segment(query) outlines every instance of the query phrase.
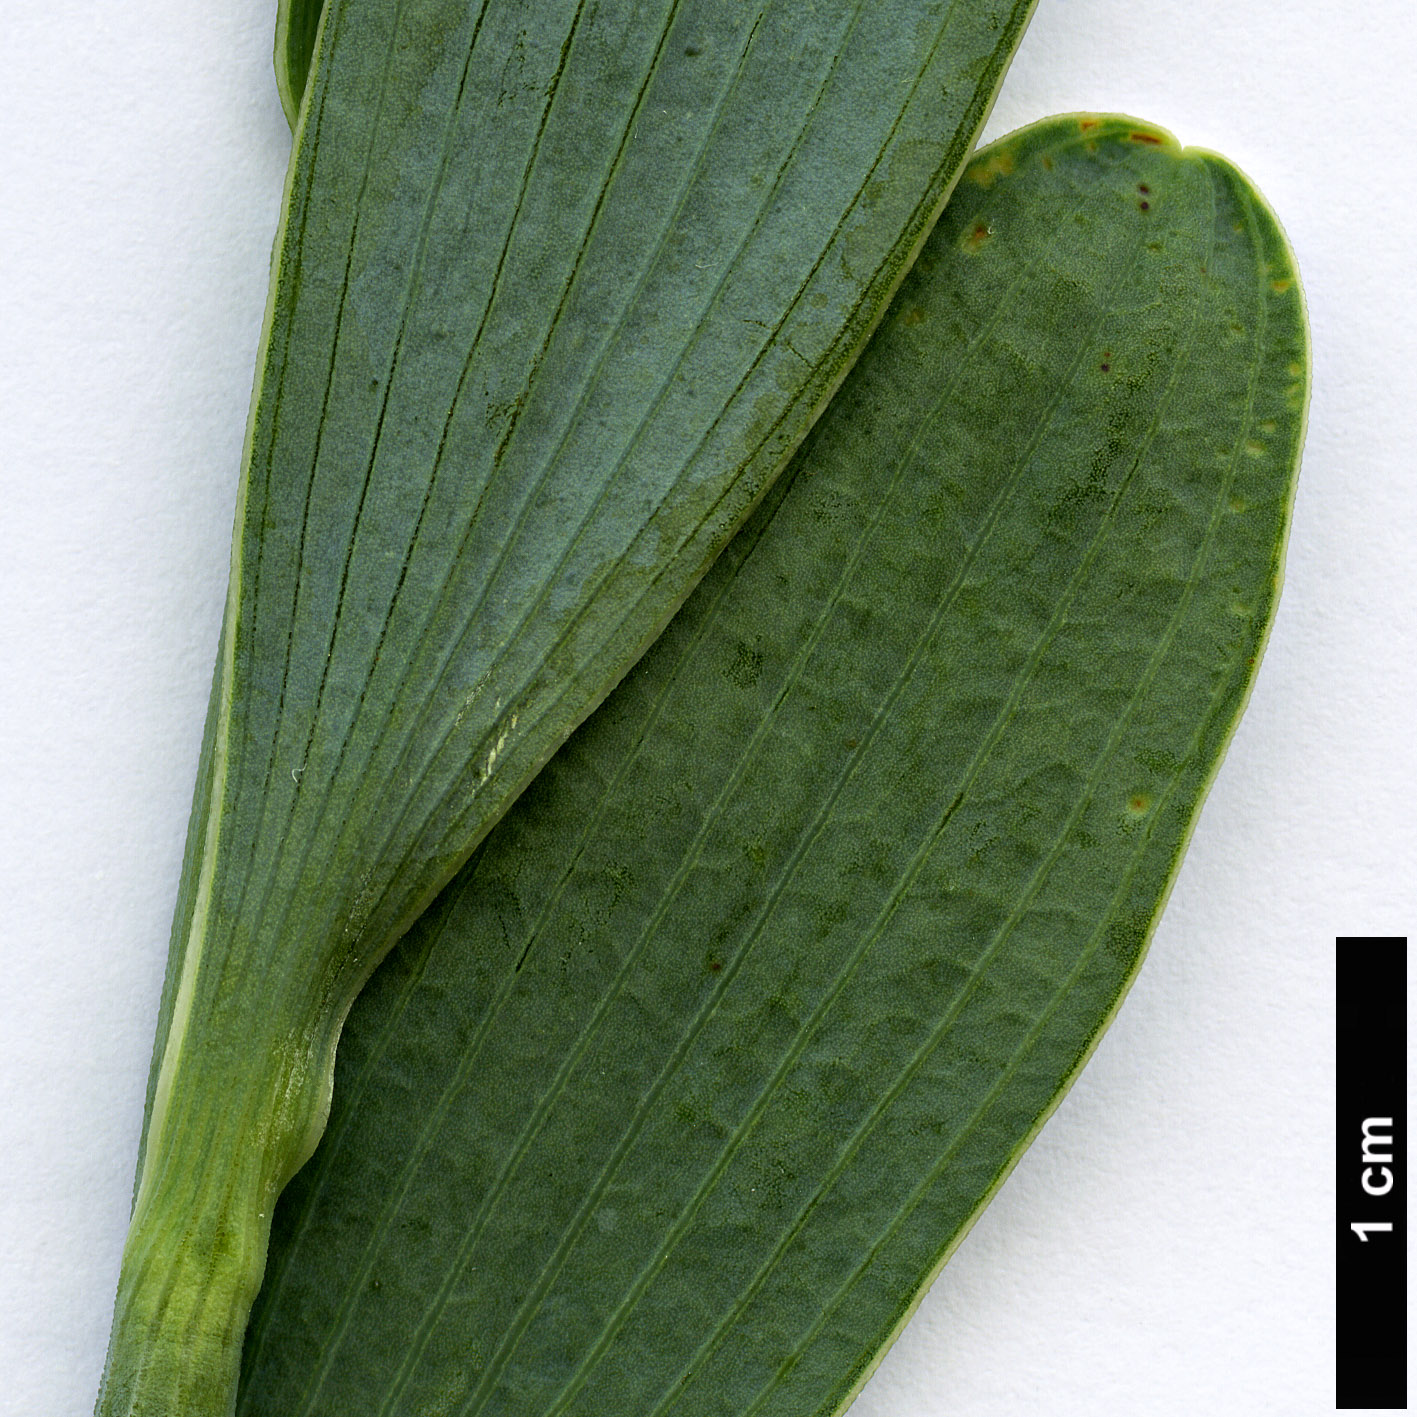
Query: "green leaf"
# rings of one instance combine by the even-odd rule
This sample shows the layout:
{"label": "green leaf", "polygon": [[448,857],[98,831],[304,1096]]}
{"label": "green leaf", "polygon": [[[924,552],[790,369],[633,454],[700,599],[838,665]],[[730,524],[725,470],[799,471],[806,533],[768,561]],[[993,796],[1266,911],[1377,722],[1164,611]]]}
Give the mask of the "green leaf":
{"label": "green leaf", "polygon": [[279,0],[275,33],[274,62],[278,90],[284,110],[293,130],[297,124],[300,102],[303,95],[316,46],[319,23],[324,7],[324,0]]}
{"label": "green leaf", "polygon": [[647,657],[549,766],[358,1000],[344,1036],[330,1133],[277,1211],[270,1272],[248,1338],[239,1414],[790,1417],[839,1411],[859,1388],[931,1279],[1076,1076],[1134,977],[1204,795],[1245,700],[1275,604],[1307,392],[1307,336],[1293,259],[1267,207],[1233,167],[1132,119],[1064,117],[1026,129],[979,154],[872,344],[784,477]]}
{"label": "green leaf", "polygon": [[[159,1024],[139,1174],[100,1412],[226,1412],[276,1194],[314,1147],[326,1115],[335,1041],[351,1000],[383,953],[442,888],[528,780],[649,644],[778,472],[860,349],[962,167],[1033,1],[943,7],[937,0],[751,3],[739,0],[330,0],[301,100],[238,505],[231,584]],[[314,11],[286,8],[280,24],[288,56]]]}

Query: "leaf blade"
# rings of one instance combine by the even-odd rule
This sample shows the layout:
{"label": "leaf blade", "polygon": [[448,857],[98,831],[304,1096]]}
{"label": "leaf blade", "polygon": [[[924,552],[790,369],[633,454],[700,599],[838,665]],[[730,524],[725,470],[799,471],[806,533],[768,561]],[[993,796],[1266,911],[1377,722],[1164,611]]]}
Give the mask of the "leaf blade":
{"label": "leaf blade", "polygon": [[[257,468],[315,466],[308,486],[289,473],[278,487],[265,472],[249,487],[253,516],[276,522],[245,555],[248,581],[242,612],[248,642],[238,677],[257,686],[235,706],[244,719],[233,731],[248,740],[250,786],[233,789],[253,799],[261,830],[269,835],[284,813],[287,833],[309,839],[303,828],[354,810],[369,815],[360,799],[378,796],[365,784],[394,774],[435,775],[420,801],[408,803],[409,817],[396,843],[379,846],[379,854],[400,861],[407,851],[436,852],[438,839],[471,840],[481,833],[477,821],[496,815],[497,803],[468,812],[465,763],[475,753],[507,775],[506,756],[516,761],[510,776],[528,778],[552,744],[602,693],[624,663],[653,633],[694,575],[764,485],[807,414],[839,377],[845,349],[857,343],[872,318],[871,297],[841,307],[819,332],[825,322],[800,314],[783,327],[778,340],[763,342],[744,315],[756,307],[764,314],[797,285],[799,274],[777,275],[770,291],[757,273],[761,251],[777,243],[786,220],[809,227],[792,198],[821,154],[794,154],[785,164],[779,155],[773,206],[763,207],[750,179],[735,196],[738,207],[708,232],[689,215],[705,216],[711,191],[715,207],[724,206],[720,168],[738,164],[745,135],[765,126],[761,106],[775,90],[770,76],[781,71],[781,38],[801,20],[791,6],[772,9],[773,28],[751,24],[752,13],[725,6],[720,59],[710,145],[701,152],[699,178],[672,188],[657,208],[671,226],[650,227],[645,192],[659,186],[660,164],[675,169],[677,140],[659,140],[633,182],[625,170],[647,139],[640,119],[655,93],[642,83],[629,112],[612,109],[604,124],[589,124],[584,107],[570,103],[554,124],[556,93],[547,100],[541,80],[561,94],[574,76],[578,42],[584,42],[590,67],[614,53],[625,74],[667,63],[678,7],[661,7],[670,23],[643,35],[635,7],[600,7],[604,32],[592,43],[582,28],[580,7],[564,6],[570,29],[540,36],[541,67],[522,110],[522,151],[515,151],[509,119],[499,125],[495,147],[503,156],[503,171],[491,179],[514,203],[497,207],[474,182],[451,195],[453,135],[444,131],[443,164],[435,174],[424,159],[409,182],[426,196],[419,202],[374,200],[377,193],[400,182],[407,155],[425,147],[413,134],[437,129],[439,120],[388,118],[385,137],[363,136],[370,125],[358,116],[366,106],[406,109],[406,93],[422,76],[439,77],[449,92],[481,93],[484,105],[508,98],[494,77],[507,37],[487,33],[498,21],[514,37],[521,12],[517,6],[488,7],[474,16],[465,6],[428,4],[414,11],[422,28],[401,31],[393,24],[356,29],[358,6],[335,7],[329,49],[330,74],[320,93],[341,92],[336,108],[351,110],[343,120],[332,119],[324,105],[312,110],[310,128],[331,122],[324,136],[336,170],[322,188],[314,134],[306,135],[307,158],[298,155],[287,253],[295,263],[282,283],[253,430],[253,463]],[[666,282],[683,276],[685,261],[669,253],[670,238],[698,240],[718,264],[704,263],[693,305],[675,327],[666,349],[698,365],[722,363],[713,340],[737,350],[717,384],[698,395],[693,421],[685,422],[686,406],[664,402],[674,392],[657,380],[648,391],[646,356],[633,354],[630,328],[651,321],[651,310],[670,304]],[[911,227],[924,224],[954,160],[936,143],[913,184],[900,182],[907,195],[890,215],[861,221],[876,231],[878,267],[868,275],[844,277],[844,289],[889,286],[905,259]],[[500,698],[512,706],[519,691],[534,696],[545,681],[580,683],[575,668],[586,660],[587,648],[602,667],[533,752],[497,745],[511,715],[493,707]],[[860,182],[859,170],[842,163],[831,194],[817,197],[814,235],[795,249],[812,253],[811,240],[827,240],[823,250],[807,257],[806,268],[820,272],[841,245],[869,246],[862,229],[842,225],[837,206]],[[575,613],[611,563],[629,554],[649,587],[647,609],[635,602],[627,622],[618,607],[593,628]],[[513,463],[520,441],[535,444],[520,458],[521,465],[547,459],[536,504],[513,478],[490,479],[474,500],[465,486],[449,486],[449,466]],[[504,641],[514,641],[520,616],[497,608],[529,600],[563,627],[549,666],[541,642],[499,671],[497,655]],[[838,110],[860,82],[845,83],[858,54],[842,57],[834,44],[846,22],[837,16],[833,32],[818,35],[811,64],[797,75],[801,85],[841,83],[833,101]],[[438,349],[450,290],[464,274],[478,275],[484,295],[464,302],[466,322],[478,329],[470,361]],[[942,48],[945,65],[978,68],[976,32],[943,43],[939,32],[916,38],[902,22],[893,60],[905,74],[917,60],[907,41],[928,55]],[[513,296],[511,269],[522,259],[558,241],[569,264],[533,296]],[[862,137],[851,139],[868,175],[879,163],[872,146],[887,131],[886,154],[893,163],[916,139],[897,133],[893,105],[877,105],[878,128],[862,123]],[[446,864],[410,887],[371,924],[354,912],[348,928],[377,936],[395,931]],[[574,157],[595,151],[615,188],[614,202],[593,182],[584,182],[574,212],[559,215],[565,171],[584,176]],[[670,450],[688,426],[712,444],[691,459],[675,493],[662,477],[640,476],[658,457],[675,466]],[[469,253],[448,249],[467,209],[496,209],[492,227],[499,245]],[[415,724],[400,721],[400,685],[422,679],[439,684],[435,707]],[[401,648],[426,642],[419,630],[449,613],[445,606],[463,606],[452,653],[438,640],[419,657]],[[636,226],[648,261],[635,287],[609,281]],[[654,427],[617,414],[618,427],[608,443],[599,424],[639,383],[641,405]],[[469,36],[464,75],[460,79],[438,26],[440,18],[460,24]],[[615,456],[637,460],[612,481],[577,487],[602,447],[613,469]],[[555,407],[580,387],[567,376],[572,369],[598,384],[557,424]],[[410,77],[388,68],[401,47],[415,48],[422,38],[421,64]],[[728,432],[716,414],[719,386],[740,391],[731,405],[738,426]],[[550,323],[530,341],[519,330],[529,299],[539,303],[539,318]],[[988,79],[978,81],[962,111],[979,118],[990,88]],[[365,703],[392,704],[390,742],[379,737],[384,731]],[[668,581],[659,570],[661,545],[678,551],[680,569]],[[527,372],[498,373],[512,337]],[[824,363],[810,370],[785,346],[795,339]],[[342,223],[347,239],[331,241],[323,228],[310,238],[311,223]],[[787,112],[802,95],[789,83],[771,101]],[[352,548],[345,562],[316,553],[319,541]],[[357,474],[363,449],[373,446],[362,482],[348,477],[346,448]],[[714,147],[731,112],[737,137],[721,152]],[[426,263],[419,283],[409,284],[407,250]],[[485,88],[479,90],[469,65],[485,49]],[[331,793],[311,801],[307,776],[332,783]],[[429,396],[441,389],[450,401],[444,415],[430,413]],[[549,559],[554,576],[567,587],[548,592],[539,580]],[[290,887],[309,881],[312,868],[293,863]],[[305,350],[332,349],[328,375]],[[817,114],[817,145],[827,141],[834,124]],[[467,415],[474,404],[485,414],[489,426],[473,429]],[[1009,45],[994,39],[991,68],[996,72]],[[483,378],[501,382],[471,398],[460,397]],[[432,479],[416,476],[417,453],[433,463]],[[432,608],[410,591],[415,581],[432,590]],[[533,544],[562,549],[562,570],[545,550],[533,555]],[[240,890],[261,891],[260,876],[246,872]],[[715,20],[715,12],[698,11],[695,34]],[[742,245],[737,222],[751,219],[749,246]],[[647,522],[637,536],[602,526],[607,521],[634,529]],[[462,714],[469,691],[479,699],[476,713]],[[609,132],[626,121],[618,143],[600,141]],[[387,297],[407,285],[410,295],[403,305]],[[364,345],[373,337],[383,352],[371,360]],[[634,31],[639,49],[624,55],[623,44]],[[371,367],[380,387],[360,387]],[[349,846],[334,847],[346,872]],[[593,288],[575,310],[578,285]],[[496,625],[472,628],[474,612]],[[659,444],[650,451],[634,449],[651,436]],[[340,191],[354,195],[342,217]],[[670,514],[673,494],[689,505]],[[746,453],[724,455],[736,438]],[[579,248],[583,222],[593,244]],[[554,136],[569,146],[548,154]],[[343,290],[343,300],[328,302],[328,290]],[[912,123],[935,117],[931,104]],[[406,391],[395,387],[400,376],[414,381]],[[1016,30],[1027,7],[1019,6],[1012,21]],[[473,736],[465,726],[469,717],[481,727]],[[781,383],[785,386],[769,398],[763,389]],[[757,140],[763,155],[773,148],[768,140]],[[350,587],[359,587],[360,601],[349,601]],[[319,240],[314,255],[304,246],[308,239]],[[754,410],[766,398],[772,415]],[[952,142],[962,150],[968,143],[963,133]],[[328,724],[314,717],[326,704]],[[924,88],[922,73],[914,75],[914,89]],[[949,52],[957,42],[968,59]],[[631,303],[615,310],[628,289]],[[729,494],[739,476],[746,485]],[[327,877],[328,858],[317,867]],[[356,103],[350,93],[368,93]]]}
{"label": "leaf blade", "polygon": [[[1272,614],[1303,418],[1307,341],[1293,261],[1267,208],[1231,167],[1130,119],[1072,119],[1028,128],[977,158],[886,324],[776,490],[645,661],[547,769],[351,1017],[348,1069],[364,1081],[338,1104],[328,1149],[297,1182],[279,1221],[276,1270],[253,1331],[241,1411],[324,1412],[378,1395],[384,1410],[758,1414],[841,1410],[1087,1057],[1130,981],[1244,697]],[[380,1009],[398,1009],[402,1033],[381,1026]]]}
{"label": "leaf blade", "polygon": [[569,732],[643,650],[770,482],[855,355],[952,184],[1033,5],[1019,0],[995,11],[861,0],[854,6],[563,0],[337,0],[278,11],[278,70],[289,101],[300,40],[318,14],[318,46],[300,102],[241,485],[230,594],[151,1074],[136,1198],[101,1409],[219,1401],[259,1273],[271,1201],[323,1128],[334,1045],[349,1003],[372,968]]}

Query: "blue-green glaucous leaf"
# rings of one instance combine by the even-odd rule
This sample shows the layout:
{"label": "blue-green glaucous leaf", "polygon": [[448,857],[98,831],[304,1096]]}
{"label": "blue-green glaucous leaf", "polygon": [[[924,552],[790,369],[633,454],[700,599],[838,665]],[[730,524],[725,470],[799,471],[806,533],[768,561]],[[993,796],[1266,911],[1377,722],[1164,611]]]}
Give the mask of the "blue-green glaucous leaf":
{"label": "blue-green glaucous leaf", "polygon": [[1307,335],[1293,260],[1269,210],[1233,167],[1132,119],[1068,117],[1028,128],[979,154],[876,337],[785,475],[649,654],[549,766],[376,977],[349,1019],[327,1140],[280,1202],[269,1273],[248,1338],[240,1417],[810,1417],[849,1403],[943,1262],[1081,1068],[1134,976],[1205,792],[1246,698],[1275,605],[1307,392]]}
{"label": "blue-green glaucous leaf", "polygon": [[202,1417],[231,1410],[245,1318],[262,1273],[271,1206],[324,1127],[336,1035],[360,983],[559,744],[645,649],[771,481],[846,371],[931,225],[982,121],[1033,0],[943,5],[934,0],[329,0],[299,110],[238,503],[231,581],[158,1030],[139,1174],[99,1412]]}

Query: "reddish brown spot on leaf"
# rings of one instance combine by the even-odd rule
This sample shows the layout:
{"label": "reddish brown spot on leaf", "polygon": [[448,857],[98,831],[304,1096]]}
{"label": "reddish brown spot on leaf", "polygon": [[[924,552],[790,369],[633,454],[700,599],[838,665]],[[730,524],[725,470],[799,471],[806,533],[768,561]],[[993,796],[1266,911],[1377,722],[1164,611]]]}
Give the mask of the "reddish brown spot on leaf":
{"label": "reddish brown spot on leaf", "polygon": [[1008,148],[1000,148],[986,157],[976,161],[966,170],[965,177],[977,185],[987,188],[999,177],[1011,174],[1014,168],[1014,152]]}
{"label": "reddish brown spot on leaf", "polygon": [[961,249],[968,253],[977,252],[989,240],[993,233],[991,228],[985,223],[981,221],[976,223],[971,229],[966,232],[960,243]]}

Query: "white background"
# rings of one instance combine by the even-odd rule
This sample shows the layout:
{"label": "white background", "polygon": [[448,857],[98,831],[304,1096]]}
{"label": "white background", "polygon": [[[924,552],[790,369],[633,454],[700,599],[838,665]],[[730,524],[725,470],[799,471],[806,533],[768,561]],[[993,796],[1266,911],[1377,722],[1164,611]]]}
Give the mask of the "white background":
{"label": "white background", "polygon": [[[1413,491],[1414,273],[1417,24],[1409,0],[1042,0],[988,129],[991,136],[1055,111],[1127,111],[1231,157],[1260,185],[1287,226],[1307,287],[1314,346],[1314,392],[1283,601],[1263,669],[1138,984],[1088,1070],[950,1264],[854,1409],[853,1417],[1231,1417],[1332,1411],[1332,937],[1417,929],[1414,735],[1417,496]],[[168,930],[226,573],[232,503],[288,139],[268,63],[274,0],[75,0],[46,6],[0,0],[5,52],[0,151],[0,1415],[77,1417],[90,1411],[106,1343]]]}

